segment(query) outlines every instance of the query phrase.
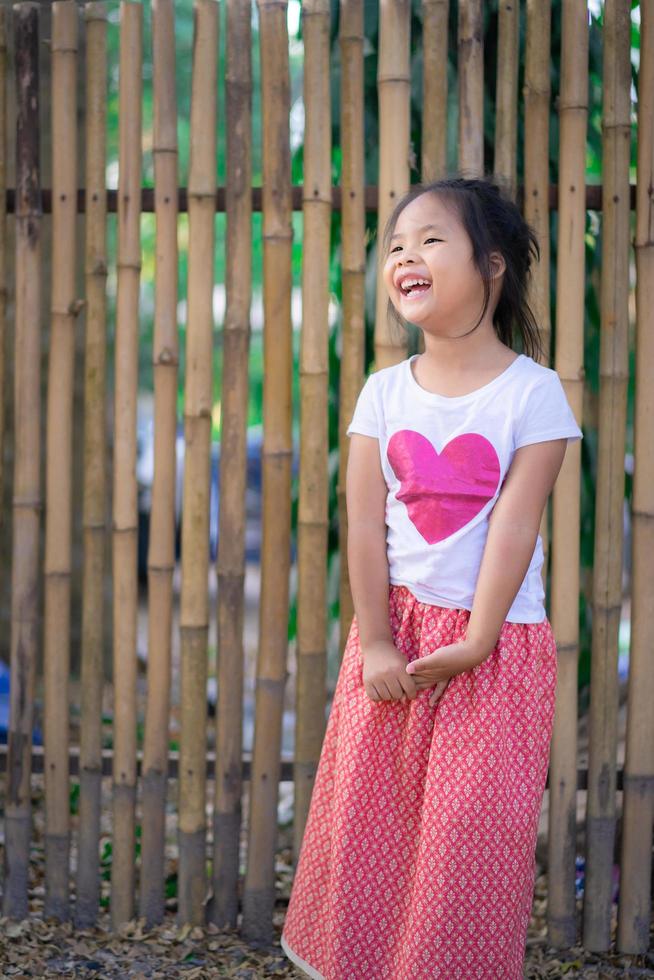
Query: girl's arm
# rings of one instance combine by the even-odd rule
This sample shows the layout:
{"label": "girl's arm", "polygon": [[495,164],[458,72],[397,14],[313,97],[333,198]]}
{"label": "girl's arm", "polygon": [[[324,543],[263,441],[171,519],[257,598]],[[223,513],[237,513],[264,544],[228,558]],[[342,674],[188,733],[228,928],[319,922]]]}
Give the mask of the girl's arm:
{"label": "girl's arm", "polygon": [[476,646],[482,656],[489,655],[497,642],[502,625],[525,577],[535,549],[543,512],[562,465],[568,439],[558,439],[525,446],[516,450],[506,480],[490,516],[488,533],[476,586],[474,599],[467,630],[467,640]]}
{"label": "girl's arm", "polygon": [[387,488],[381,467],[378,439],[355,433],[351,435],[346,478],[346,493],[348,524],[347,549],[350,584],[358,625],[362,649],[379,640],[393,642],[389,618],[389,574],[386,547],[386,528],[385,517]]}

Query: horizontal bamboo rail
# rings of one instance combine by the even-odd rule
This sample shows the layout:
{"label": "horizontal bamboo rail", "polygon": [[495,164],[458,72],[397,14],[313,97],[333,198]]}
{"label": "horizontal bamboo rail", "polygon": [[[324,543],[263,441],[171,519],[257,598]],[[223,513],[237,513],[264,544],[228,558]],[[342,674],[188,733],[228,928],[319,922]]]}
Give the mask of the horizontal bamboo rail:
{"label": "horizontal bamboo rail", "polygon": [[[587,210],[603,211],[603,193],[601,184],[587,185],[585,192],[585,206]],[[365,211],[378,212],[378,185],[366,185],[363,191]],[[154,189],[143,187],[141,191],[141,202],[140,209],[142,213],[155,213]],[[305,189],[303,185],[293,185],[291,189],[291,205],[293,211],[302,212]],[[549,184],[548,189],[548,207],[552,210],[559,210],[559,193],[557,184]],[[216,213],[226,212],[226,188],[217,185],[215,199]],[[262,212],[262,187],[251,187],[251,204],[253,212]],[[343,207],[343,189],[339,186],[333,186],[331,204],[333,210],[340,211]],[[117,213],[118,191],[111,189],[106,190],[106,204],[108,213]],[[188,212],[188,188],[178,187],[178,212],[183,214]],[[45,187],[42,191],[43,214],[51,213],[52,191]],[[13,188],[7,188],[6,197],[7,214],[13,213],[15,208],[15,193]],[[77,194],[77,211],[82,214],[85,210],[85,189],[79,188]],[[630,189],[629,205],[631,210],[636,210],[636,184],[631,184]],[[516,203],[522,208],[524,201],[524,184],[519,184],[516,193]]]}
{"label": "horizontal bamboo rail", "polygon": [[[292,782],[294,778],[294,758],[281,756],[280,782]],[[41,746],[33,746],[31,755],[33,775],[43,775],[44,754]],[[78,776],[81,770],[80,751],[75,745],[69,749],[69,775]],[[179,767],[179,752],[170,751],[168,755],[167,778],[173,780],[178,779]],[[101,756],[101,777],[111,777],[113,750],[104,749]],[[241,775],[242,781],[249,781],[251,777],[252,761],[252,753],[243,753]],[[216,753],[206,752],[206,779],[213,780],[216,776]],[[587,789],[587,768],[578,768],[577,773],[577,790]],[[6,772],[7,764],[7,745],[0,745],[0,774]],[[143,754],[140,750],[137,754],[137,775],[139,779],[143,773]],[[616,788],[621,791],[623,787],[623,768],[618,768]]]}

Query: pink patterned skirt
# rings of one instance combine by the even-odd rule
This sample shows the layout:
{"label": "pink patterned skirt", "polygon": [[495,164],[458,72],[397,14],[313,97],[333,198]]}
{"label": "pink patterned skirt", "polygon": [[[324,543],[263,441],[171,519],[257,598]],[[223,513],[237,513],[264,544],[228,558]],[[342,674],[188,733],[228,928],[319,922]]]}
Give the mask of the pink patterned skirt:
{"label": "pink patterned skirt", "polygon": [[[353,618],[329,716],[281,942],[286,955],[309,976],[321,980],[521,980],[533,896],[537,828],[548,768],[557,671],[555,642],[548,618],[537,624],[504,623],[496,647],[480,666],[453,677],[433,708],[428,703],[431,689],[421,691],[413,701],[371,701],[364,691],[357,620]],[[464,636],[470,612],[422,603],[404,586],[389,586],[389,611],[394,641],[410,662]]]}

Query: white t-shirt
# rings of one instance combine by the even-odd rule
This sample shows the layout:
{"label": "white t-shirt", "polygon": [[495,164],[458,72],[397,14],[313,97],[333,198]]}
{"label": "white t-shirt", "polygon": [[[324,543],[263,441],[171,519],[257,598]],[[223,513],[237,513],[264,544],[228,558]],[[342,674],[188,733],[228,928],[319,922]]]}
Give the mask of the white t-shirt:
{"label": "white t-shirt", "polygon": [[[369,375],[361,390],[347,434],[359,433],[379,439],[381,464],[388,489],[386,506],[387,550],[390,583],[406,585],[419,601],[447,607],[471,609],[487,534],[489,518],[516,449],[528,444],[567,437],[569,441],[583,438],[557,373],[521,353],[496,379],[466,395],[450,397],[426,391],[415,379],[410,364],[418,355]],[[546,618],[541,571],[544,556],[540,534],[526,575],[506,618],[509,622],[536,623]]]}

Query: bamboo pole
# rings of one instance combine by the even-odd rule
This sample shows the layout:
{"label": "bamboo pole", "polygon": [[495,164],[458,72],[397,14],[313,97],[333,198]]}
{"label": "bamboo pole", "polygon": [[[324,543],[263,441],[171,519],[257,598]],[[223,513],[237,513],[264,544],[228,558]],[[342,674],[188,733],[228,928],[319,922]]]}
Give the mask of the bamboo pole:
{"label": "bamboo pole", "polygon": [[69,727],[68,681],[70,658],[70,626],[72,523],[72,443],[75,322],[79,308],[75,296],[75,240],[77,208],[76,124],[77,8],[73,0],[55,0],[52,7],[52,122],[53,134],[52,191],[52,244],[51,331],[48,364],[46,474],[44,663],[45,887],[44,915],[64,920],[69,916],[69,775],[68,771]]}
{"label": "bamboo pole", "polygon": [[[542,351],[540,362],[549,367],[551,355],[550,293],[549,162],[550,74],[551,6],[550,0],[527,0],[527,11],[524,98],[525,105],[524,170],[524,216],[536,232],[540,246],[540,261],[533,269],[529,282],[529,301],[537,322]],[[544,558],[542,569],[543,589],[547,591],[549,552],[549,504],[542,515],[540,531]],[[515,182],[510,191],[515,195]]]}
{"label": "bamboo pole", "polygon": [[13,5],[16,84],[16,200],[15,205],[16,251],[14,393],[15,408],[11,612],[11,683],[5,814],[4,883],[4,915],[22,920],[28,913],[28,879],[31,814],[30,774],[35,670],[38,645],[38,568],[41,497],[40,474],[41,342],[40,319],[41,280],[40,276],[42,211],[40,187],[39,72],[38,3],[24,2]]}
{"label": "bamboo pole", "polygon": [[206,878],[206,707],[208,616],[209,513],[212,389],[213,291],[215,221],[218,4],[213,0],[194,0],[194,47],[191,107],[191,146],[189,168],[189,268],[185,395],[185,452],[182,532],[181,651],[181,731],[180,735],[178,916],[180,923],[202,924],[205,916]]}
{"label": "bamboo pole", "polygon": [[330,0],[306,0],[303,10],[305,114],[302,294],[303,312],[300,358],[300,408],[301,430],[298,523],[298,610],[294,784],[294,852],[299,854],[325,728],[326,689],[327,589],[327,541],[329,513],[328,442],[329,325],[328,321],[331,212],[331,145],[330,60]]}
{"label": "bamboo pole", "polygon": [[[579,569],[581,448],[579,440],[568,448],[552,497],[552,559],[551,620],[557,647],[557,700],[550,754],[548,860],[548,937],[553,946],[568,947],[576,943],[575,878],[577,772],[577,701],[579,642]],[[586,5],[570,2],[563,6],[560,106],[559,201],[557,248],[556,313],[557,335],[556,368],[577,422],[581,423],[583,395],[585,244],[585,169],[588,104],[588,30]],[[539,46],[542,9],[537,2],[528,10],[528,51]],[[536,200],[535,185],[525,184],[526,197]],[[541,314],[547,303],[547,294],[542,296]],[[538,213],[542,216],[544,208],[540,200]],[[526,163],[526,179],[532,179]]]}
{"label": "bamboo pole", "polygon": [[135,474],[138,366],[140,247],[142,22],[142,7],[140,3],[122,0],[120,7],[119,158],[117,285],[115,345],[113,516],[114,755],[113,764],[113,834],[111,896],[112,925],[115,929],[132,918],[134,906],[135,854],[136,746],[136,640],[137,618],[137,490]]}
{"label": "bamboo pole", "polygon": [[6,313],[7,295],[7,232],[6,209],[7,159],[7,100],[6,96],[7,76],[7,42],[8,8],[3,6],[0,10],[0,529],[4,523],[4,447],[6,422],[5,411],[5,403],[7,396],[8,373]]}
{"label": "bamboo pole", "polygon": [[[530,282],[529,301],[539,328],[539,337],[543,351],[542,363],[549,367],[551,344],[550,302],[550,231],[549,208],[549,127],[551,88],[550,82],[551,0],[528,0],[527,5],[524,94],[524,216],[537,233],[541,255],[539,264],[534,268]],[[561,121],[569,111],[569,106],[561,106]],[[565,193],[560,185],[559,194]]]}
{"label": "bamboo pole", "polygon": [[458,79],[459,87],[458,156],[459,168],[465,177],[481,176],[484,170],[483,82],[483,21],[481,0],[460,0],[458,8]]}
{"label": "bamboo pole", "polygon": [[264,272],[264,442],[262,454],[263,486],[262,570],[257,673],[255,731],[249,806],[248,858],[243,903],[242,933],[251,941],[269,941],[272,936],[272,916],[274,904],[274,857],[277,838],[277,814],[281,737],[287,653],[291,515],[292,405],[291,248],[292,244],[289,124],[290,95],[287,18],[287,3],[276,0],[259,0],[263,137],[262,145]]}
{"label": "bamboo pole", "polygon": [[636,387],[634,432],[633,547],[630,663],[628,685],[626,752],[623,779],[623,827],[617,948],[626,952],[643,953],[648,951],[651,914],[652,828],[654,824],[654,716],[654,671],[651,659],[651,643],[654,609],[651,583],[654,579],[654,494],[654,473],[651,438],[654,427],[654,392],[650,378],[654,354],[652,320],[654,305],[654,209],[651,192],[654,181],[654,107],[651,102],[654,91],[654,5],[651,0],[641,3],[640,63],[638,89],[638,146],[635,249],[637,274],[636,289]]}
{"label": "bamboo pole", "polygon": [[222,928],[237,925],[240,840],[242,813],[242,748],[244,647],[243,643],[245,566],[244,562],[247,466],[248,364],[250,337],[251,267],[252,100],[251,21],[250,5],[228,0],[226,15],[226,154],[226,309],[225,313],[221,415],[223,458],[228,464],[220,467],[217,624],[218,670],[218,700],[216,720],[216,771],[213,835],[213,901],[208,912],[213,922]]}
{"label": "bamboo pole", "polygon": [[630,56],[630,0],[607,0],[604,16],[603,109],[603,190],[599,431],[593,589],[592,676],[589,716],[589,749],[586,875],[583,936],[584,945],[591,950],[607,950],[611,942],[611,902],[613,857],[616,811],[616,768],[618,689],[617,664],[622,595],[624,464],[628,375],[629,220],[630,100],[631,73]]}
{"label": "bamboo pole", "polygon": [[388,298],[381,273],[382,262],[382,237],[386,222],[394,206],[409,187],[410,113],[410,0],[380,0],[379,17],[379,53],[377,83],[379,108],[379,185],[378,208],[376,307],[375,330],[375,370],[397,363],[406,357],[407,349],[406,340],[398,340],[392,335],[387,314]]}
{"label": "bamboo pole", "polygon": [[99,849],[101,805],[103,658],[104,636],[104,588],[107,541],[106,349],[107,209],[105,183],[106,153],[107,43],[107,14],[104,2],[88,2],[84,8],[86,31],[85,185],[86,195],[85,282],[86,299],[84,385],[83,557],[80,768],[79,837],[75,919],[78,927],[84,928],[95,924],[100,900]]}
{"label": "bamboo pole", "polygon": [[354,613],[347,562],[347,513],[345,487],[349,442],[346,432],[364,379],[365,365],[365,286],[366,251],[365,245],[363,65],[364,13],[363,0],[341,0],[340,17],[341,91],[340,95],[342,170],[342,260],[341,264],[342,286],[342,343],[339,385],[339,470],[337,490],[339,529],[340,577],[340,628],[339,649],[342,655]]}
{"label": "bamboo pole", "polygon": [[156,240],[155,304],[153,357],[155,461],[150,522],[148,565],[148,692],[145,721],[142,792],[143,820],[140,886],[140,912],[148,924],[161,922],[164,912],[164,892],[165,820],[170,700],[172,610],[175,557],[175,522],[177,383],[179,354],[177,325],[178,261],[177,238],[178,196],[177,111],[175,81],[175,37],[174,6],[172,0],[152,0],[154,114],[153,154],[155,182]]}
{"label": "bamboo pole", "polygon": [[422,147],[421,175],[423,183],[435,180],[445,175],[447,154],[448,35],[449,0],[422,0],[423,88]]}
{"label": "bamboo pole", "polygon": [[[421,175],[424,184],[446,175],[447,167],[448,63],[448,38],[449,0],[422,0],[423,90],[422,147]],[[417,340],[417,352],[424,353],[424,333],[419,329]]]}
{"label": "bamboo pole", "polygon": [[[517,185],[517,138],[518,76],[520,23],[520,5],[512,0],[501,0],[498,11],[498,27],[495,136],[494,149],[494,178],[515,200]],[[542,6],[547,10],[549,5],[545,2]]]}

